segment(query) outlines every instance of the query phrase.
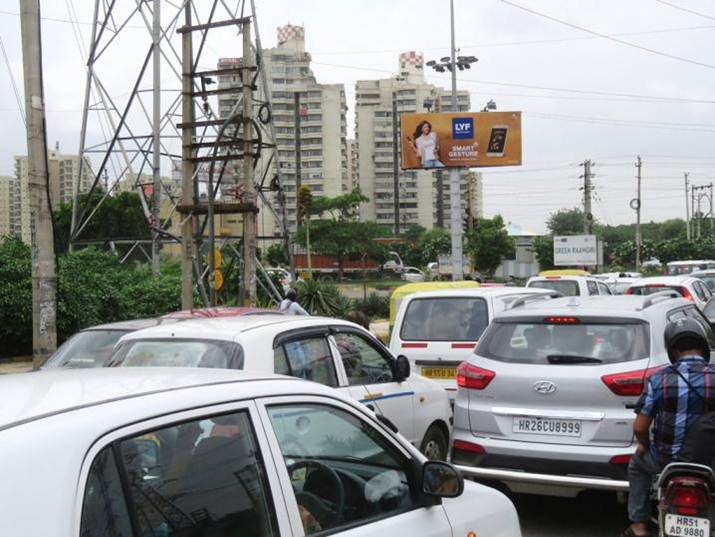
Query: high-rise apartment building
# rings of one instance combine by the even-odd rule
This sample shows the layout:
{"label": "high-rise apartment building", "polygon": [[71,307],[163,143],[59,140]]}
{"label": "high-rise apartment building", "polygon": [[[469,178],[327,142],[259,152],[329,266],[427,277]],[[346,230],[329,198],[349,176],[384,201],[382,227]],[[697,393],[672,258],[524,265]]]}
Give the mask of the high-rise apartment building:
{"label": "high-rise apartment building", "polygon": [[[73,182],[79,171],[80,157],[75,155],[63,155],[57,149],[48,151],[48,171],[50,190],[50,199],[54,209],[65,203],[71,203],[73,192]],[[30,244],[32,235],[30,205],[30,195],[28,169],[28,160],[26,156],[15,156],[15,192],[19,192],[19,200],[15,201],[20,210],[15,213],[13,225],[17,226],[19,221],[19,230],[23,241]],[[93,180],[93,176],[89,160],[85,158],[79,187],[81,192],[87,192]]]}
{"label": "high-rise apartment building", "polygon": [[358,175],[358,155],[357,142],[353,139],[349,139],[347,142],[347,178],[343,185],[343,192],[350,192],[359,186]]}
{"label": "high-rise apartment building", "polygon": [[11,217],[13,202],[13,195],[15,191],[15,181],[13,176],[0,176],[0,238],[16,234],[19,230],[16,231]]}
{"label": "high-rise apartment building", "polygon": [[[425,82],[423,54],[414,51],[399,54],[399,73],[391,78],[356,82],[356,138],[358,158],[358,185],[371,202],[361,205],[360,216],[362,220],[372,220],[382,224],[395,226],[393,132],[397,129],[398,137],[397,155],[399,160],[400,143],[399,136],[399,114],[405,113],[451,111],[451,92]],[[449,227],[449,180],[447,171],[400,170],[398,159],[399,225],[401,229],[412,224],[418,224],[428,229],[440,223]],[[468,91],[458,91],[457,111],[468,111],[470,107],[470,97]],[[460,172],[461,179],[463,208],[466,208],[467,186],[466,176],[468,172]],[[442,173],[442,204],[438,199],[439,173]],[[397,111],[397,118],[393,118],[393,106]]]}
{"label": "high-rise apartment building", "polygon": [[[263,64],[268,80],[268,91],[270,95],[281,173],[286,199],[287,224],[290,230],[295,230],[297,224],[296,198],[297,186],[296,163],[296,136],[300,137],[300,184],[306,184],[310,186],[314,196],[337,196],[343,192],[343,187],[347,180],[346,105],[344,84],[319,84],[310,68],[311,56],[305,49],[305,32],[302,26],[286,25],[277,29],[278,42],[276,47],[263,50]],[[218,88],[234,86],[238,89],[236,93],[219,94],[219,115],[226,118],[239,98],[240,82],[237,75],[220,75]],[[272,213],[267,207],[259,207],[259,236],[275,236],[281,231]],[[275,174],[275,163],[269,164],[271,150],[264,150],[258,169],[270,167],[267,176],[270,180]],[[218,68],[235,67],[239,59],[225,58],[219,61]],[[279,207],[271,193],[273,208]],[[296,125],[299,120],[301,129],[296,133]],[[296,93],[298,97],[298,114],[296,114]]]}

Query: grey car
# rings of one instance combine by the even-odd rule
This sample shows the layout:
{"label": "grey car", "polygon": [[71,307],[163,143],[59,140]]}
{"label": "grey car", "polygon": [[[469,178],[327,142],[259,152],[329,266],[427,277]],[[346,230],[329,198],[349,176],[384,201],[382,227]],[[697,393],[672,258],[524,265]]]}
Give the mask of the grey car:
{"label": "grey car", "polygon": [[536,300],[497,315],[486,330],[474,352],[458,369],[458,392],[455,404],[452,460],[467,475],[477,478],[501,481],[514,491],[564,495],[574,495],[582,489],[628,490],[626,468],[635,447],[632,431],[635,405],[650,374],[669,363],[662,336],[666,322],[682,316],[694,317],[712,333],[707,320],[692,303],[671,291],[645,296],[603,296],[558,298],[553,300]]}

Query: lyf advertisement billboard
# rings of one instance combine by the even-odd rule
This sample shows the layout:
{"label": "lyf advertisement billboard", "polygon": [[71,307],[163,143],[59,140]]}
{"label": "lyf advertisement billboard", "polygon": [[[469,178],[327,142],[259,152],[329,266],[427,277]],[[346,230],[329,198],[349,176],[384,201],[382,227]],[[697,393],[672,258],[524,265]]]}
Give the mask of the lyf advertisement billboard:
{"label": "lyf advertisement billboard", "polygon": [[459,113],[413,113],[401,115],[401,169],[423,169],[509,166],[522,165],[521,131],[521,112],[484,112],[480,113],[463,112]]}

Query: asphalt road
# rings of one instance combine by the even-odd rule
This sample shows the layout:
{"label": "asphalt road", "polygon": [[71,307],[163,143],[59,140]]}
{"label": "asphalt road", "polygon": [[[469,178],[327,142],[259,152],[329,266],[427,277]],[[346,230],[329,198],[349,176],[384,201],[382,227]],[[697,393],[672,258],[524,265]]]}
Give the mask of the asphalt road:
{"label": "asphalt road", "polygon": [[585,492],[574,498],[564,498],[519,494],[510,496],[515,505],[520,518],[523,537],[616,537],[628,526],[626,506],[618,504],[615,493],[593,492]]}

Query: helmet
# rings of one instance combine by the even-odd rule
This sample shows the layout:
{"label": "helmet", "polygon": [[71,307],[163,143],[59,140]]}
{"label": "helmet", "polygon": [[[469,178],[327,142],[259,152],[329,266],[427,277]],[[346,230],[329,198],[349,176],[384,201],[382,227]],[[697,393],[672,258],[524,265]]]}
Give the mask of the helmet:
{"label": "helmet", "polygon": [[664,332],[664,339],[669,358],[672,364],[677,361],[676,352],[694,349],[700,349],[703,357],[706,361],[710,362],[710,348],[708,335],[711,335],[702,324],[693,318],[689,317],[685,317],[668,323]]}
{"label": "helmet", "polygon": [[297,297],[297,293],[295,289],[289,289],[286,294],[286,299],[290,300],[294,302],[296,301]]}

